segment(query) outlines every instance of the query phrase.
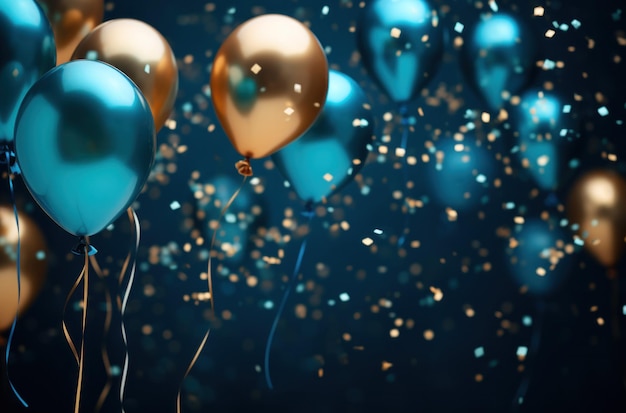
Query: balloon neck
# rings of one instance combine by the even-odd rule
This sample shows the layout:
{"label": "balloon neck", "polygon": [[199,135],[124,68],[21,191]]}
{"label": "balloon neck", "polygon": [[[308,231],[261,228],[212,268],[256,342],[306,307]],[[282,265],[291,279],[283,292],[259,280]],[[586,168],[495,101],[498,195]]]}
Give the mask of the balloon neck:
{"label": "balloon neck", "polygon": [[0,157],[0,164],[8,165],[10,172],[14,174],[20,174],[20,170],[17,162],[15,153],[11,144],[6,142],[0,149],[1,152]]}
{"label": "balloon neck", "polygon": [[310,219],[315,215],[313,205],[313,201],[310,201],[310,200],[306,202],[304,209],[301,214],[302,216]]}
{"label": "balloon neck", "polygon": [[408,105],[405,103],[400,103],[398,106],[398,113],[400,116],[402,125],[408,125],[409,123],[408,109]]}
{"label": "balloon neck", "polygon": [[236,163],[235,166],[239,174],[245,177],[249,177],[253,175],[253,173],[250,162],[250,159],[251,158],[247,157],[243,160],[241,160]]}
{"label": "balloon neck", "polygon": [[618,271],[614,267],[610,267],[606,269],[606,275],[609,280],[612,280],[617,279],[618,275]]}
{"label": "balloon neck", "polygon": [[97,249],[88,243],[85,237],[81,236],[80,238],[79,236],[79,241],[77,244],[71,251],[74,255],[83,255],[87,254],[90,256],[94,255],[98,252]]}

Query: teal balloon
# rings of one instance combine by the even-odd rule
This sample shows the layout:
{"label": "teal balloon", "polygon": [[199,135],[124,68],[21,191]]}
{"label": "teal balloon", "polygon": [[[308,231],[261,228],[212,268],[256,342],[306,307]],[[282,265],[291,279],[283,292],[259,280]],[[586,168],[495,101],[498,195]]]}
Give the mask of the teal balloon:
{"label": "teal balloon", "polygon": [[398,104],[405,104],[415,98],[434,75],[442,59],[444,41],[442,25],[437,23],[432,6],[426,0],[374,0],[366,2],[357,29],[357,42],[364,66],[391,99]]}
{"label": "teal balloon", "polygon": [[300,198],[307,202],[317,202],[329,196],[352,180],[354,176],[364,165],[372,139],[374,127],[373,120],[365,94],[356,82],[348,76],[337,71],[329,70],[329,84],[326,102],[320,115],[308,131],[303,135],[279,151],[273,154],[272,158],[278,169],[294,189]]}
{"label": "teal balloon", "polygon": [[535,41],[529,28],[512,15],[504,13],[497,13],[484,18],[474,26],[467,29],[467,35],[464,40],[460,61],[462,71],[469,86],[479,95],[490,110],[497,111],[504,106],[507,96],[512,96],[522,91],[528,84],[532,76],[536,59]]}
{"label": "teal balloon", "polygon": [[526,170],[541,189],[549,191],[557,190],[570,169],[571,155],[574,140],[576,140],[577,128],[570,104],[565,103],[559,96],[551,92],[532,90],[521,95],[520,103],[511,110],[511,121],[513,122],[516,134],[516,147],[515,151],[519,160],[524,164]]}
{"label": "teal balloon", "polygon": [[443,206],[450,207],[458,211],[464,211],[471,210],[482,204],[486,204],[489,200],[490,185],[493,183],[497,169],[494,158],[484,146],[479,144],[475,136],[471,133],[466,133],[463,141],[457,141],[451,138],[441,140],[435,143],[436,157],[436,162],[429,162],[426,176],[434,201]]}
{"label": "teal balloon", "polygon": [[21,103],[28,90],[43,74],[54,67],[56,62],[56,49],[52,29],[46,16],[35,0],[0,0],[0,144],[13,142],[15,119]]}
{"label": "teal balloon", "polygon": [[129,78],[114,67],[98,61],[79,60],[66,63],[51,70],[35,83],[25,97],[18,113],[15,132],[15,151],[23,179],[30,193],[41,207],[55,222],[69,233],[79,236],[91,235],[99,232],[110,224],[131,205],[145,184],[155,157],[155,133],[153,119],[148,105],[141,92]]}
{"label": "teal balloon", "polygon": [[572,267],[572,255],[565,252],[565,245],[571,242],[571,235],[568,240],[566,232],[556,224],[537,218],[531,218],[521,225],[517,227],[512,236],[516,243],[513,248],[510,243],[506,248],[506,255],[508,271],[516,284],[527,289],[530,294],[537,297],[545,297],[557,291],[560,286],[564,283]]}

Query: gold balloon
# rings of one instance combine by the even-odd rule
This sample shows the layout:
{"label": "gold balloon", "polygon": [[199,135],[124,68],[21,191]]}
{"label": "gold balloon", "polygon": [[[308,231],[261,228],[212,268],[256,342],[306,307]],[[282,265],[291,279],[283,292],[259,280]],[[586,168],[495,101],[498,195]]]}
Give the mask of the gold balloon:
{"label": "gold balloon", "polygon": [[71,55],[78,44],[92,29],[102,22],[104,11],[104,0],[37,0],[46,14],[53,30],[57,52],[57,58],[56,60],[57,66],[70,60]]}
{"label": "gold balloon", "polygon": [[238,26],[226,39],[215,56],[210,79],[211,95],[216,114],[226,134],[237,151],[246,158],[262,158],[278,150],[304,133],[317,118],[325,102],[328,86],[328,63],[323,50],[317,38],[306,26],[291,17],[274,14],[269,14],[253,18]]}
{"label": "gold balloon", "polygon": [[169,43],[156,29],[144,22],[132,19],[114,19],[101,24],[85,37],[76,48],[71,60],[82,59],[99,60],[115,67],[127,75],[140,89],[148,102],[154,119],[155,127],[157,131],[162,127],[171,113],[178,91],[178,72],[176,60]]}
{"label": "gold balloon", "polygon": [[42,233],[30,217],[20,212],[18,213],[21,239],[20,251],[21,265],[20,272],[21,285],[19,309],[18,308],[17,269],[16,259],[18,236],[13,207],[6,205],[0,205],[0,331],[7,330],[12,325],[17,308],[19,315],[30,306],[43,286],[45,280],[47,268],[47,247]]}
{"label": "gold balloon", "polygon": [[615,172],[608,170],[593,170],[578,178],[570,190],[566,204],[566,211],[570,225],[578,224],[577,234],[584,242],[584,247],[606,268],[613,268],[621,257],[625,247],[626,225],[626,180]]}

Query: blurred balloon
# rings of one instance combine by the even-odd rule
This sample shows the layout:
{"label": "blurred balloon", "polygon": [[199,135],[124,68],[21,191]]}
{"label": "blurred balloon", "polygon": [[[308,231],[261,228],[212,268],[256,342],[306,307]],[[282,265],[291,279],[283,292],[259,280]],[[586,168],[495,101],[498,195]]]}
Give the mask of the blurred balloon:
{"label": "blurred balloon", "polygon": [[436,144],[435,163],[431,162],[428,166],[427,174],[428,180],[434,199],[441,204],[452,208],[457,211],[470,210],[480,203],[486,203],[489,191],[489,182],[493,182],[496,169],[494,160],[487,149],[480,145],[473,134],[466,134],[461,142],[451,138],[439,140]]}
{"label": "blurred balloon", "polygon": [[626,234],[626,180],[614,171],[601,169],[587,172],[578,178],[570,189],[566,202],[566,212],[570,224],[584,244],[584,248],[596,258],[598,262],[606,268],[614,268],[623,254]]}
{"label": "blurred balloon", "polygon": [[26,96],[17,117],[15,140],[16,154],[24,181],[33,198],[54,221],[68,232],[80,236],[95,234],[107,226],[129,207],[141,190],[146,180],[155,156],[155,137],[153,120],[148,106],[140,91],[128,77],[110,65],[96,61],[80,60],[66,63],[51,70],[34,85]]}
{"label": "blurred balloon", "polygon": [[557,291],[567,277],[572,263],[571,256],[564,251],[568,240],[566,234],[558,225],[536,218],[531,218],[517,228],[512,237],[507,248],[509,258],[507,262],[510,274],[518,285],[527,288],[528,293],[538,297],[545,297]]}
{"label": "blurred balloon", "polygon": [[13,141],[15,119],[20,105],[29,88],[46,72],[55,66],[55,46],[52,30],[43,12],[34,0],[5,0],[0,2],[0,143]]}
{"label": "blurred balloon", "polygon": [[329,87],[325,105],[320,116],[305,134],[279,151],[273,154],[272,158],[280,172],[289,182],[301,199],[308,202],[318,202],[346,185],[363,166],[369,151],[368,146],[372,141],[374,122],[365,94],[355,81],[346,75],[331,69],[329,73]]}
{"label": "blurred balloon", "polygon": [[480,96],[492,111],[496,111],[503,107],[504,103],[513,95],[521,91],[528,83],[534,68],[536,59],[535,44],[531,31],[515,16],[499,12],[485,17],[472,28],[467,30],[468,34],[465,39],[460,57],[461,67],[468,83]]}
{"label": "blurred balloon", "polygon": [[78,43],[93,29],[102,22],[104,11],[104,0],[37,0],[44,10],[53,29],[56,45],[57,61],[57,65],[68,62]]}
{"label": "blurred balloon", "polygon": [[302,135],[311,125],[322,110],[328,88],[328,65],[325,54],[317,38],[306,26],[291,17],[274,14],[267,14],[250,19],[239,26],[227,37],[215,56],[210,81],[212,101],[219,121],[234,147],[243,156],[249,158],[261,158],[269,155]]}
{"label": "blurred balloon", "polygon": [[46,243],[42,233],[33,220],[28,215],[18,212],[20,231],[20,300],[18,309],[17,266],[17,250],[18,236],[13,207],[13,205],[0,205],[0,331],[6,330],[11,327],[17,310],[18,314],[22,314],[33,302],[40,291],[45,281],[48,262],[47,257],[48,253]]}
{"label": "blurred balloon", "polygon": [[562,182],[564,176],[570,167],[571,143],[576,132],[575,122],[571,113],[571,105],[565,103],[554,93],[532,90],[523,94],[520,102],[512,111],[511,116],[517,132],[518,155],[521,159],[522,164],[528,171],[540,188],[546,190],[556,190]]}
{"label": "blurred balloon", "polygon": [[367,3],[362,13],[357,32],[357,44],[366,69],[395,103],[405,103],[413,99],[434,75],[441,61],[443,50],[443,29],[438,23],[436,12],[426,0],[372,0]]}
{"label": "blurred balloon", "polygon": [[[255,201],[250,185],[242,187],[238,195],[233,201],[220,225],[218,234],[220,242],[219,248],[224,254],[224,260],[232,262],[240,262],[246,255],[246,249],[250,232],[261,212],[260,208],[253,208]],[[202,236],[210,240],[213,231],[211,221],[216,221],[220,216],[222,210],[241,185],[241,181],[225,175],[220,175],[211,179],[208,183],[194,182],[190,184],[190,189],[194,195],[196,206],[195,217],[202,230]]]}
{"label": "blurred balloon", "polygon": [[71,58],[73,60],[81,59],[98,60],[109,64],[124,72],[139,87],[150,106],[154,120],[156,132],[162,127],[170,114],[174,105],[178,90],[178,71],[175,57],[166,39],[153,27],[141,21],[132,19],[113,19],[98,26],[85,37],[78,45]]}

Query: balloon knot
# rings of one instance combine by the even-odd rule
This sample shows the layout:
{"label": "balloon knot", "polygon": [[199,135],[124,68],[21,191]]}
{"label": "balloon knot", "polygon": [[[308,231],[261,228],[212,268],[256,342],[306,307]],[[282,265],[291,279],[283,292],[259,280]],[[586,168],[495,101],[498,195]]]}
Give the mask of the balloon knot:
{"label": "balloon knot", "polygon": [[16,175],[20,174],[20,169],[16,161],[16,157],[15,153],[12,148],[10,144],[5,144],[0,150],[2,152],[2,156],[0,156],[0,164],[4,164],[9,166],[10,172]]}
{"label": "balloon knot", "polygon": [[241,176],[249,177],[253,175],[252,169],[250,163],[249,158],[245,158],[244,160],[241,160],[236,163],[235,166]]}
{"label": "balloon knot", "polygon": [[84,255],[86,252],[89,256],[94,255],[98,252],[96,248],[89,244],[89,246],[87,243],[84,237],[80,237],[78,244],[70,251],[75,255]]}

